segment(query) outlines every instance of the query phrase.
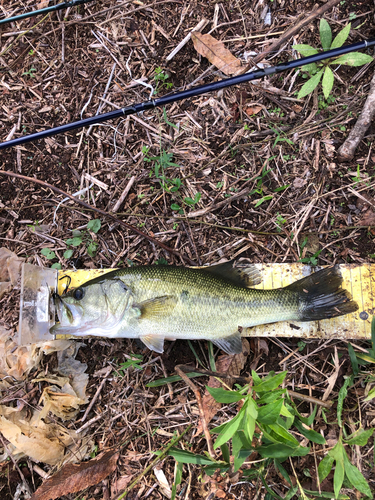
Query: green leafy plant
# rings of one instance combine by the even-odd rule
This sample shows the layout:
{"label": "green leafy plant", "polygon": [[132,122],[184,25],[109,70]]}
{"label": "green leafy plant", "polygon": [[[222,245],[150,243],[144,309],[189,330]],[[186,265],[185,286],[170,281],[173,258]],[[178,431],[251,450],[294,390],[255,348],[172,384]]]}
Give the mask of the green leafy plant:
{"label": "green leafy plant", "polygon": [[[57,258],[57,257],[54,251],[49,248],[43,248],[41,251],[41,255],[42,255],[48,259],[48,260],[52,260]],[[61,269],[62,267],[60,263],[55,263],[51,265],[51,268],[56,269]]]}
{"label": "green leafy plant", "polygon": [[[302,87],[298,93],[298,98],[304,97],[314,91],[322,80],[323,93],[326,100],[330,96],[334,82],[334,73],[330,67],[333,65],[345,65],[354,67],[366,64],[373,60],[372,56],[358,52],[351,52],[333,59],[332,58],[316,63],[312,63],[302,67],[301,70],[307,72],[310,77]],[[332,41],[332,31],[328,23],[325,19],[321,19],[320,24],[320,40],[324,51],[341,47],[345,42],[349,35],[351,27],[351,23],[344,27],[336,36]],[[318,53],[318,49],[306,44],[297,44],[292,47],[304,56],[310,56]]]}
{"label": "green leafy plant", "polygon": [[161,67],[157,67],[155,70],[154,79],[156,86],[153,94],[157,94],[164,86],[167,90],[172,88],[173,87],[173,83],[171,82],[167,82],[168,79],[170,75],[164,71]]}
{"label": "green leafy plant", "polygon": [[22,73],[23,76],[27,76],[31,78],[34,78],[36,76],[35,73],[37,71],[36,68],[31,67],[30,69]]}
{"label": "green leafy plant", "polygon": [[[301,446],[299,442],[289,431],[293,424],[303,436],[316,443],[322,444],[326,442],[321,435],[309,428],[315,416],[315,412],[308,418],[303,418],[287,399],[287,390],[279,387],[285,379],[287,372],[276,374],[272,372],[262,379],[253,370],[252,375],[254,385],[250,388],[248,384],[244,387],[237,386],[237,390],[229,391],[219,388],[206,387],[208,391],[216,401],[226,404],[238,403],[242,407],[232,419],[215,428],[211,432],[218,435],[213,448],[221,448],[224,460],[220,461],[198,455],[190,454],[184,457],[179,454],[173,455],[176,459],[185,463],[201,463],[205,465],[205,472],[210,475],[218,468],[225,471],[232,465],[236,472],[243,464],[251,453],[257,451],[263,458],[281,460],[294,456],[303,456],[309,453],[310,447]],[[233,463],[231,463],[228,448],[228,443],[232,439],[232,447]],[[196,462],[186,462],[187,458]],[[252,443],[255,437],[256,444]],[[172,450],[171,455],[177,451]]]}
{"label": "green leafy plant", "polygon": [[[318,263],[318,257],[322,251],[324,249],[320,249],[315,253],[313,255],[302,258],[298,261],[312,266],[316,266]],[[303,250],[306,245],[308,241],[308,237],[305,237],[301,245],[300,246],[301,251]]]}
{"label": "green leafy plant", "polygon": [[373,498],[371,490],[366,480],[360,471],[351,463],[344,447],[344,444],[351,445],[358,445],[363,446],[367,444],[368,439],[372,436],[374,429],[364,430],[361,429],[346,439],[340,437],[334,448],[330,450],[325,458],[319,463],[318,470],[319,478],[321,483],[326,478],[331,471],[334,463],[335,465],[334,477],[333,481],[335,496],[337,498],[345,479],[355,488],[369,498]]}
{"label": "green leafy plant", "polygon": [[116,370],[116,374],[121,377],[125,376],[125,371],[130,367],[132,367],[139,370],[142,369],[140,365],[141,364],[143,360],[143,356],[139,354],[134,354],[132,353],[129,357],[129,358],[126,362],[119,364],[118,368]]}
{"label": "green leafy plant", "polygon": [[[88,222],[87,226],[87,230],[73,230],[72,235],[73,237],[66,240],[66,244],[70,247],[78,247],[83,244],[86,246],[86,250],[88,255],[93,258],[96,254],[98,246],[98,243],[94,241],[90,233],[91,230],[94,234],[98,233],[101,227],[101,223],[100,219],[93,219]],[[67,259],[71,258],[74,252],[72,248],[68,248],[64,253],[64,258]]]}
{"label": "green leafy plant", "polygon": [[[166,169],[170,167],[180,167],[179,165],[173,162],[173,153],[169,153],[163,149],[159,156],[148,156],[149,148],[144,146],[142,149],[144,156],[144,161],[153,164],[149,174],[149,177],[155,176],[161,187],[167,194],[173,194],[184,204],[191,207],[195,206],[201,200],[201,193],[197,192],[195,195],[194,199],[190,197],[181,197],[178,192],[183,186],[181,179],[177,178],[169,178],[166,173]],[[183,209],[177,202],[171,204],[171,209],[180,213],[183,214]]]}
{"label": "green leafy plant", "polygon": [[[325,437],[311,428],[315,419],[317,406],[308,417],[303,417],[288,396],[288,392],[280,387],[288,372],[276,374],[272,372],[262,379],[253,370],[252,374],[253,386],[248,385],[241,387],[237,385],[235,390],[206,387],[214,400],[227,405],[235,405],[240,408],[233,418],[210,431],[217,436],[214,446],[215,449],[220,448],[223,457],[220,461],[213,457],[172,447],[168,452],[180,464],[192,464],[201,465],[208,476],[219,470],[223,473],[229,470],[238,471],[241,467],[243,479],[260,479],[270,498],[281,499],[266,482],[267,469],[272,465],[291,487],[284,498],[291,499],[300,490],[299,498],[306,499],[310,498],[319,499],[327,498],[338,499],[349,498],[339,493],[346,477],[350,485],[371,498],[371,493],[368,483],[357,468],[351,464],[344,446],[366,445],[374,429],[364,430],[360,429],[347,438],[340,437],[336,445],[319,464],[319,475],[321,482],[329,475],[335,461],[334,484],[334,494],[329,492],[319,492],[303,489],[299,482],[294,487],[290,476],[281,463],[290,457],[301,457],[310,453],[310,447],[301,445],[296,437],[295,433],[318,445],[326,445]],[[246,469],[243,465],[252,452],[257,452],[264,460],[253,463],[251,469]],[[231,440],[231,453],[229,444]]]}
{"label": "green leafy plant", "polygon": [[285,218],[280,215],[278,211],[277,213],[276,220],[277,231],[280,232],[281,232],[283,225],[287,222]]}

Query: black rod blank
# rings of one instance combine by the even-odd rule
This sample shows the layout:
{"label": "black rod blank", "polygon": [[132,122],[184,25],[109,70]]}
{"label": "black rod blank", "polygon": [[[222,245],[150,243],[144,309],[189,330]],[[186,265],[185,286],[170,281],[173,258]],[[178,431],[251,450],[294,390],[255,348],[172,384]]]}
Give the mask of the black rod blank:
{"label": "black rod blank", "polygon": [[269,75],[275,74],[334,57],[337,57],[350,52],[367,48],[375,45],[375,39],[364,41],[345,46],[284,63],[277,64],[276,66],[258,70],[200,86],[197,86],[187,90],[170,94],[159,98],[136,104],[113,111],[91,117],[81,120],[20,137],[6,142],[0,143],[0,149],[4,149],[64,133],[68,132],[72,130],[106,122],[106,121],[134,114],[151,109],[155,107],[160,107],[185,99],[193,97],[209,92],[217,91],[224,88],[262,78]]}
{"label": "black rod blank", "polygon": [[0,19],[0,25],[2,25],[10,22],[19,21],[23,19],[45,14],[76,6],[93,1],[94,0],[69,0],[69,1],[46,7],[42,9],[37,10],[24,13],[19,15],[6,18]]}

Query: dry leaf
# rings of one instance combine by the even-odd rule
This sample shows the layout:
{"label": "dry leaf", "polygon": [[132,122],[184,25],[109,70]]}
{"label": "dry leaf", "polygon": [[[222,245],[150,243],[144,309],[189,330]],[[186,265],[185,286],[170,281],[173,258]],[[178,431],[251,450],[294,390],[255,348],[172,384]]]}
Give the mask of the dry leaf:
{"label": "dry leaf", "polygon": [[0,250],[0,299],[10,288],[16,284],[19,277],[20,273],[21,266],[25,259],[18,258],[16,254],[7,249],[3,247]]}
{"label": "dry leaf", "polygon": [[370,209],[365,212],[362,217],[358,222],[357,225],[360,226],[370,226],[375,225],[375,215],[374,211]]}
{"label": "dry leaf", "polygon": [[241,61],[234,56],[229,50],[225,48],[224,44],[208,34],[203,35],[199,32],[192,32],[191,37],[193,41],[195,50],[201,55],[205,57],[220,70],[227,75],[235,75],[240,73],[242,69]]}
{"label": "dry leaf", "polygon": [[111,498],[115,498],[116,497],[124,490],[125,490],[128,485],[132,479],[134,475],[127,475],[123,476],[119,477],[121,478],[117,478],[113,484],[111,484]]}
{"label": "dry leaf", "polygon": [[49,0],[41,0],[37,5],[38,9],[43,9],[47,7],[48,7],[49,3]]}
{"label": "dry leaf", "polygon": [[0,388],[9,386],[11,381],[10,376],[17,380],[21,380],[28,375],[30,371],[38,366],[43,354],[48,354],[66,349],[74,343],[74,341],[62,340],[57,340],[37,343],[24,346],[20,346],[13,340],[11,331],[1,327],[0,330],[0,378],[1,376]]}
{"label": "dry leaf", "polygon": [[258,105],[248,105],[244,110],[247,115],[250,116],[258,114],[262,109],[262,106]]}
{"label": "dry leaf", "polygon": [[[220,355],[216,363],[216,370],[220,373],[225,373],[229,375],[238,376],[246,363],[247,357],[250,352],[250,346],[248,340],[242,337],[242,347],[243,345],[242,353],[233,355]],[[222,405],[213,398],[210,393],[206,390],[202,400],[204,410],[204,414],[206,422],[209,423],[216,414]],[[210,376],[207,386],[217,388],[221,387],[221,383],[214,377]],[[199,422],[195,435],[199,434],[203,431],[202,424]],[[233,381],[227,378],[224,383],[230,387],[232,387]]]}
{"label": "dry leaf", "polygon": [[161,493],[165,496],[170,499],[172,495],[172,494],[168,481],[162,469],[154,468],[153,470],[158,483],[159,484]]}
{"label": "dry leaf", "polygon": [[57,473],[53,476],[45,481],[35,492],[32,496],[30,500],[53,500],[57,498],[62,497],[71,493],[76,493],[99,483],[115,470],[119,454],[110,451],[87,462],[83,462],[77,465],[73,464],[67,464]]}
{"label": "dry leaf", "polygon": [[297,189],[300,188],[302,188],[306,183],[307,182],[306,179],[301,179],[303,178],[296,177],[293,182],[293,187]]}
{"label": "dry leaf", "polygon": [[38,410],[34,412],[30,421],[27,420],[27,410],[17,411],[17,409],[4,406],[0,406],[0,431],[9,442],[8,446],[13,456],[17,459],[21,458],[26,455],[36,461],[40,461],[51,465],[55,465],[63,459],[66,447],[70,445],[77,439],[77,435],[75,431],[70,431],[57,424],[51,423],[47,423],[40,419]]}

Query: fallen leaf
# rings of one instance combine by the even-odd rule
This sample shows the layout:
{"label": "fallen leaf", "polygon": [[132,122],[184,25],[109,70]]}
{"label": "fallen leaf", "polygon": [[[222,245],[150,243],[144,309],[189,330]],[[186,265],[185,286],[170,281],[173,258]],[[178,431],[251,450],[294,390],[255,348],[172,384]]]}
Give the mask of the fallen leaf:
{"label": "fallen leaf", "polygon": [[221,41],[216,40],[215,38],[208,34],[203,35],[199,32],[192,32],[191,37],[193,41],[195,50],[201,55],[207,59],[226,75],[236,75],[242,70],[241,61],[234,56],[224,45]]}
{"label": "fallen leaf", "polygon": [[[242,337],[242,347],[243,345],[242,353],[233,355],[221,355],[216,362],[216,370],[220,373],[225,373],[229,375],[238,376],[246,363],[247,357],[250,352],[250,346],[248,340]],[[204,396],[203,394],[202,402],[204,410],[204,414],[206,422],[209,423],[216,414],[219,409],[221,408],[222,404],[216,401],[206,389]],[[215,388],[221,387],[222,385],[215,377],[211,376],[209,379],[207,386]],[[195,435],[200,434],[203,430],[201,422],[200,422],[197,428]],[[232,387],[234,381],[230,379],[224,379],[227,386]]]}
{"label": "fallen leaf", "polygon": [[250,116],[258,114],[262,109],[262,106],[258,105],[248,105],[244,110],[247,115]]}
{"label": "fallen leaf", "polygon": [[38,9],[43,9],[47,7],[48,7],[49,3],[49,0],[41,0],[37,5]]}
{"label": "fallen leaf", "polygon": [[297,189],[300,188],[301,188],[305,185],[307,181],[304,179],[298,177],[294,179],[293,183],[293,187]]}
{"label": "fallen leaf", "polygon": [[2,247],[0,250],[0,299],[10,288],[16,284],[20,274],[21,266],[25,259],[20,259],[17,255],[6,248]]}
{"label": "fallen leaf", "polygon": [[87,462],[83,462],[79,464],[67,464],[58,472],[53,476],[47,479],[35,492],[32,496],[30,500],[54,500],[57,498],[62,497],[71,493],[76,493],[89,487],[97,484],[103,480],[116,469],[117,461],[119,456],[118,452],[109,451]]}
{"label": "fallen leaf", "polygon": [[76,432],[68,430],[57,424],[45,422],[39,418],[39,411],[34,411],[31,420],[27,420],[27,409],[19,411],[15,408],[0,406],[0,431],[9,442],[8,446],[13,456],[17,459],[21,458],[26,455],[37,461],[43,462],[52,465],[59,463],[64,457],[66,447],[71,445],[77,438]]}
{"label": "fallen leaf", "polygon": [[306,233],[302,235],[301,240],[302,241],[304,242],[307,237],[307,240],[304,246],[305,249],[306,247],[306,252],[313,254],[317,253],[319,251],[320,247],[320,242],[319,237],[317,233]]}
{"label": "fallen leaf", "polygon": [[132,479],[134,475],[127,475],[123,476],[120,476],[122,477],[116,479],[112,485],[111,483],[111,498],[114,498],[118,496],[124,490],[125,490],[128,485]]}
{"label": "fallen leaf", "polygon": [[162,469],[154,468],[153,470],[158,483],[160,487],[161,493],[165,496],[170,499],[172,495],[172,493],[167,479]]}
{"label": "fallen leaf", "polygon": [[357,225],[360,226],[370,226],[375,225],[375,213],[374,211],[370,209],[365,212],[362,217],[358,222]]}

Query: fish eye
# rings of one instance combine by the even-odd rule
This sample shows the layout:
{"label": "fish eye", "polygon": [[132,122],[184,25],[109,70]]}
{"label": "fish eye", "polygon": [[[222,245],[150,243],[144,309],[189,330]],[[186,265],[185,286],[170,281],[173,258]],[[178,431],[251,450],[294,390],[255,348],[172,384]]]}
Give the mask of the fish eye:
{"label": "fish eye", "polygon": [[85,293],[84,289],[82,288],[76,288],[78,289],[74,290],[73,295],[74,299],[79,300],[80,300],[84,297]]}

